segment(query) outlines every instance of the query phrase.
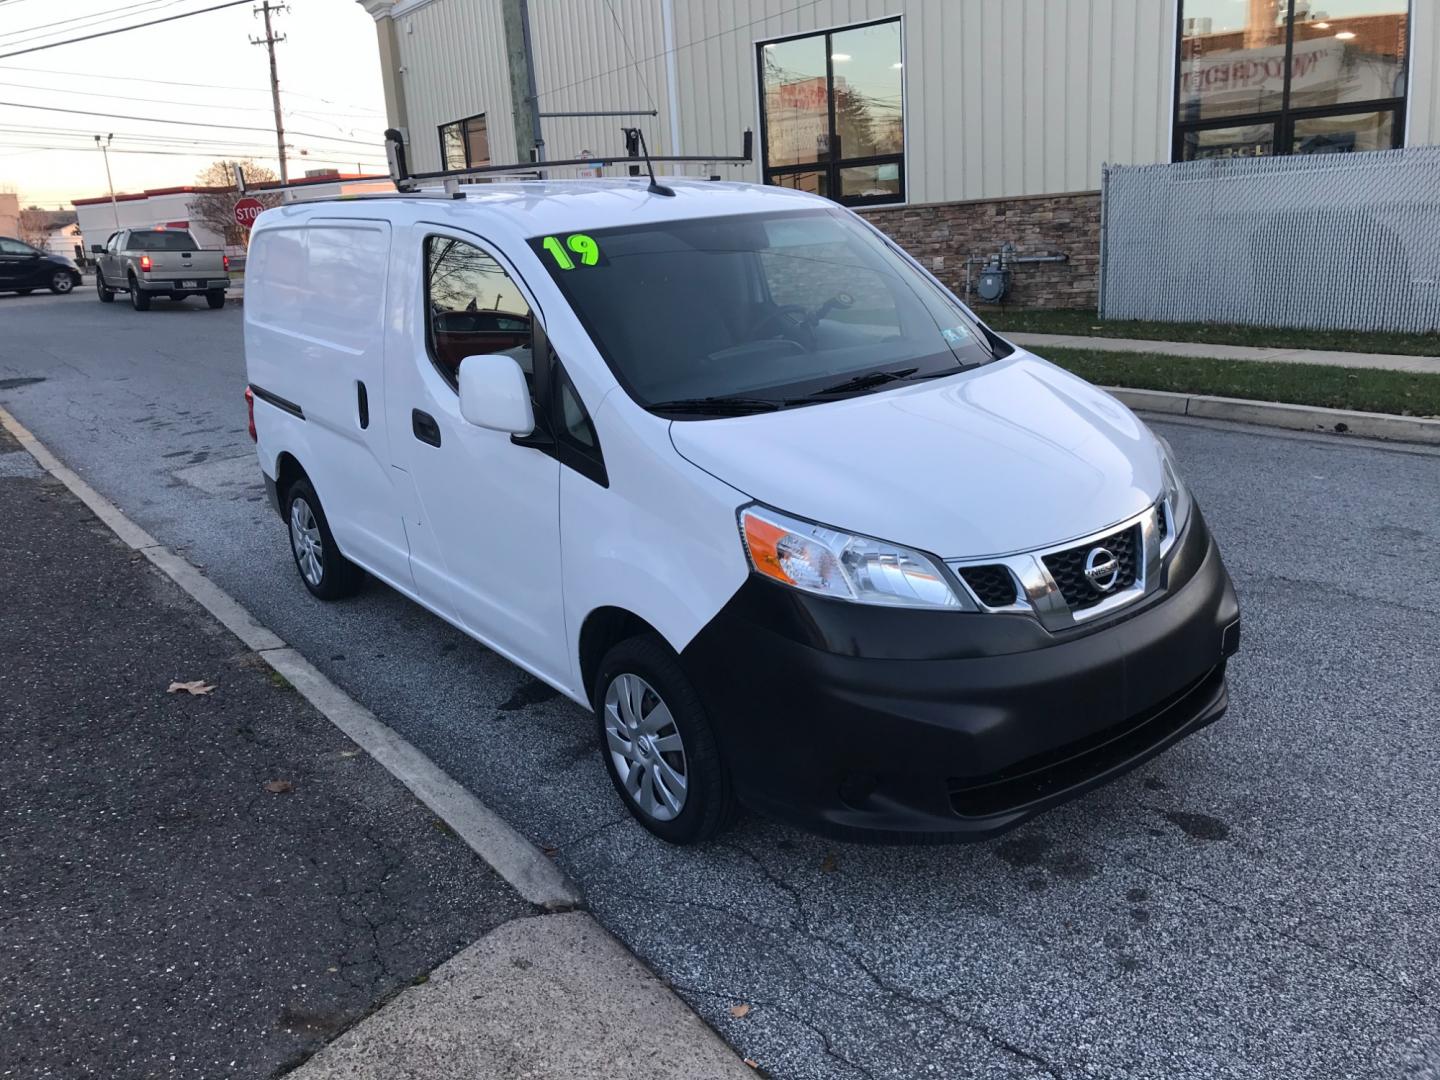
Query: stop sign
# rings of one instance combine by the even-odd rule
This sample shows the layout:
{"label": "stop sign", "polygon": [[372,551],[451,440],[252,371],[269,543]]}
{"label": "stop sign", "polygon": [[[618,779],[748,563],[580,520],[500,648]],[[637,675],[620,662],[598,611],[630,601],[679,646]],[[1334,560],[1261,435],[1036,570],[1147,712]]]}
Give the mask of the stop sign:
{"label": "stop sign", "polygon": [[236,201],[234,208],[234,220],[239,227],[246,229],[251,228],[259,214],[263,211],[264,207],[257,199],[248,197]]}

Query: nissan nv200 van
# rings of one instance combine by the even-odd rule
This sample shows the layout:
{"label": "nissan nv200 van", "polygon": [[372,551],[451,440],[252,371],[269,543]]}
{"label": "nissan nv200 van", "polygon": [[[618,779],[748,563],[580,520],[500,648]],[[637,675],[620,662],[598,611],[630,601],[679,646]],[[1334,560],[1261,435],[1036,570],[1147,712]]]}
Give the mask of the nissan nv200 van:
{"label": "nissan nv200 van", "polygon": [[324,601],[351,595],[366,574],[388,584],[594,713],[599,754],[623,803],[655,835],[680,844],[712,837],[742,805],[835,837],[897,842],[988,837],[1135,766],[1224,713],[1226,660],[1239,646],[1239,606],[1215,543],[1165,444],[1115,398],[998,337],[898,246],[855,213],[808,194],[770,186],[678,180],[660,192],[622,180],[470,184],[451,191],[285,205],[258,217],[250,244],[244,326],[253,436],[304,587]]}

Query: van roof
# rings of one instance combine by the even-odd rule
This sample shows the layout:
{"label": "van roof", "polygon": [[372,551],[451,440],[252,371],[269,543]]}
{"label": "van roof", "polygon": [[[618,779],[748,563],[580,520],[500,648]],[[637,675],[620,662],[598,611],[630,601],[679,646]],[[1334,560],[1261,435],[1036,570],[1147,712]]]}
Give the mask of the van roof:
{"label": "van roof", "polygon": [[591,230],[651,222],[814,207],[834,208],[835,204],[816,195],[776,186],[667,176],[660,181],[676,193],[670,197],[649,192],[649,178],[635,178],[606,178],[587,180],[523,180],[460,185],[457,190],[464,198],[443,198],[441,188],[382,196],[337,198],[293,203],[263,213],[256,223],[256,231],[305,212],[305,216],[335,216],[342,206],[344,216],[382,217],[392,220],[465,220],[480,216],[494,223],[503,222],[523,237],[586,229]]}

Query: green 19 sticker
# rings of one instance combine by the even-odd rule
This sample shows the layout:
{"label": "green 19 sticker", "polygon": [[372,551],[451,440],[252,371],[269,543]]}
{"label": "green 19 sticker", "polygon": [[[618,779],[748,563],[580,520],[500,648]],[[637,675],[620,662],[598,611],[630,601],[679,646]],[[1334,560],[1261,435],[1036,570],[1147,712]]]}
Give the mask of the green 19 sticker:
{"label": "green 19 sticker", "polygon": [[575,263],[566,249],[575,254],[583,265],[592,266],[599,262],[599,248],[595,240],[589,235],[577,233],[567,236],[562,247],[561,241],[555,236],[546,236],[542,242],[543,248],[548,251],[560,268],[567,271],[575,268]]}

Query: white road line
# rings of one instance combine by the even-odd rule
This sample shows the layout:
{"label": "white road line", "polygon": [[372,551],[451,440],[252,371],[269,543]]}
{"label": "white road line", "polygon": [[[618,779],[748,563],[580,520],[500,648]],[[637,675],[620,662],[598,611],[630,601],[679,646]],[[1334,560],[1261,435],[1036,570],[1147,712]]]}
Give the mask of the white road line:
{"label": "white road line", "polygon": [[193,565],[158,542],[65,465],[5,409],[0,406],[0,425],[10,432],[47,472],[56,477],[126,544],[145,557],[295,687],[320,712],[410,790],[527,901],[550,911],[582,907],[584,899],[577,885],[549,858],[412,744],[343,691]]}

